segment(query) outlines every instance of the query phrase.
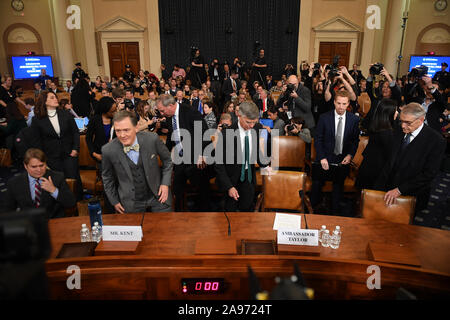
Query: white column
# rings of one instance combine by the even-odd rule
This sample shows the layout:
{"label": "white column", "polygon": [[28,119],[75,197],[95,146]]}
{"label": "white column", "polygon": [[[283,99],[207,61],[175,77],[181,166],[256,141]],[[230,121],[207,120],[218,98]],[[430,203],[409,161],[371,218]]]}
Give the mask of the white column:
{"label": "white column", "polygon": [[300,14],[298,46],[297,66],[297,70],[299,73],[300,65],[300,61],[305,60],[309,62],[312,62],[310,58],[310,47],[312,28],[311,22],[312,16],[312,0],[302,0],[301,3]]}
{"label": "white column", "polygon": [[159,15],[158,0],[146,0],[147,14],[147,28],[149,47],[149,71],[159,77],[161,77],[161,72],[160,68],[161,62],[161,45],[160,38],[159,19]]}
{"label": "white column", "polygon": [[395,76],[397,71],[398,55],[399,55],[401,38],[402,34],[402,19],[403,13],[406,8],[406,0],[392,0],[390,11],[390,15],[388,23],[388,28],[385,33],[384,39],[384,43],[386,44],[384,52],[384,64],[389,73]]}
{"label": "white column", "polygon": [[71,78],[74,63],[73,57],[72,36],[71,31],[67,29],[66,22],[68,16],[66,12],[68,6],[66,0],[50,0],[51,15],[52,21],[52,28],[54,35],[56,51],[57,54],[56,61],[59,68],[59,80],[62,82]]}
{"label": "white column", "polygon": [[91,79],[96,77],[100,75],[99,68],[97,60],[97,56],[95,34],[95,30],[93,8],[92,0],[80,0],[81,18],[81,26],[84,37],[85,46],[86,52],[86,57],[87,65],[85,71],[87,73],[90,75]]}

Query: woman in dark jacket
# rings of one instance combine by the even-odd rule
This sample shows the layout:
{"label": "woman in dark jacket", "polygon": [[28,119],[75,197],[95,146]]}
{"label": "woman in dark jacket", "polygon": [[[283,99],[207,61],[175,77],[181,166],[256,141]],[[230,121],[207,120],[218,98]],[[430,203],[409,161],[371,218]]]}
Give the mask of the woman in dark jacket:
{"label": "woman in dark jacket", "polygon": [[393,138],[393,130],[396,125],[395,120],[397,116],[397,105],[396,101],[389,99],[382,99],[379,103],[376,111],[373,116],[369,126],[369,142],[362,154],[363,156],[363,160],[358,171],[358,175],[355,184],[358,189],[374,189],[374,184],[380,172],[386,163],[390,154],[391,143]]}
{"label": "woman in dark jacket", "polygon": [[39,96],[34,110],[35,114],[33,118],[31,126],[35,139],[32,145],[37,148],[41,149],[47,156],[47,164],[53,170],[63,172],[66,178],[72,178],[77,180],[77,192],[79,200],[82,194],[82,188],[78,164],[78,157],[80,142],[79,130],[73,117],[67,110],[61,110],[59,107],[59,102],[55,93],[44,91]]}
{"label": "woman in dark jacket", "polygon": [[116,110],[116,104],[113,98],[109,97],[102,97],[99,101],[98,106],[98,110],[99,114],[94,116],[88,124],[86,135],[86,143],[90,154],[92,158],[96,160],[99,166],[100,172],[101,170],[100,166],[102,158],[101,151],[102,146],[108,143],[113,137],[114,132],[113,128],[112,119]]}
{"label": "woman in dark jacket", "polygon": [[89,117],[91,112],[91,104],[95,98],[95,94],[93,94],[91,90],[87,81],[81,78],[77,83],[72,91],[71,96],[71,100],[74,110],[79,117]]}

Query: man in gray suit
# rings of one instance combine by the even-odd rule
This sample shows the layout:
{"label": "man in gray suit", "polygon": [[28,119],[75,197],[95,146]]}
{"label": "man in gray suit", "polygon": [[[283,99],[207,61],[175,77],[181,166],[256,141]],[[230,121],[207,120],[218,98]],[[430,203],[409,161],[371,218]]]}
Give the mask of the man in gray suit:
{"label": "man in gray suit", "polygon": [[[124,110],[116,113],[113,119],[114,127],[117,138],[102,147],[102,174],[104,189],[109,200],[118,213],[135,212],[166,212],[171,211],[171,195],[169,189],[173,167],[170,153],[167,148],[155,133],[147,132],[137,132],[137,119],[134,112]],[[162,169],[158,163],[158,155],[162,162]]]}
{"label": "man in gray suit", "polygon": [[284,92],[280,97],[276,105],[280,108],[285,104],[288,109],[291,113],[289,119],[296,117],[301,117],[305,122],[305,127],[309,129],[312,135],[314,135],[315,123],[311,108],[311,91],[300,83],[296,75],[291,75],[288,79],[288,86],[292,86],[294,90]]}

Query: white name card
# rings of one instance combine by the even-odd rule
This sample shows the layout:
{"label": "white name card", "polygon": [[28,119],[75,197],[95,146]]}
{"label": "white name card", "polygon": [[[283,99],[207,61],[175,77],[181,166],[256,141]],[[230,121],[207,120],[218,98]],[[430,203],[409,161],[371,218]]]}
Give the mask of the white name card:
{"label": "white name card", "polygon": [[103,241],[142,241],[142,230],[141,226],[103,226],[102,231],[102,237]]}
{"label": "white name card", "polygon": [[276,213],[274,221],[273,230],[286,229],[300,229],[301,227],[301,217],[300,215],[290,214]]}
{"label": "white name card", "polygon": [[318,246],[318,230],[308,229],[279,229],[278,231],[277,244],[294,245],[301,245],[314,246]]}

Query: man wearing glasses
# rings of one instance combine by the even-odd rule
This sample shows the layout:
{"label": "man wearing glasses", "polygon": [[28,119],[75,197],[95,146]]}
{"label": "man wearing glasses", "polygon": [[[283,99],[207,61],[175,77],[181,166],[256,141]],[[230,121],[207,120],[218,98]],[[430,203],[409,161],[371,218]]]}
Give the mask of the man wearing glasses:
{"label": "man wearing glasses", "polygon": [[401,130],[397,130],[394,134],[392,153],[377,182],[377,187],[387,192],[384,198],[386,205],[390,205],[394,203],[396,198],[401,195],[416,196],[416,210],[424,209],[427,205],[431,183],[438,172],[442,161],[445,149],[445,141],[441,135],[424,123],[426,112],[418,103],[410,103],[401,110],[400,119]]}

